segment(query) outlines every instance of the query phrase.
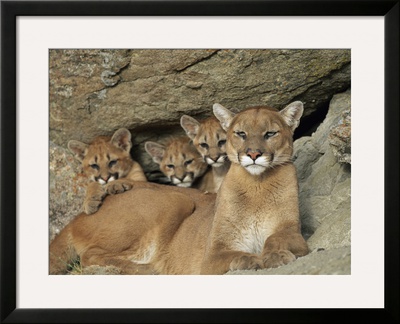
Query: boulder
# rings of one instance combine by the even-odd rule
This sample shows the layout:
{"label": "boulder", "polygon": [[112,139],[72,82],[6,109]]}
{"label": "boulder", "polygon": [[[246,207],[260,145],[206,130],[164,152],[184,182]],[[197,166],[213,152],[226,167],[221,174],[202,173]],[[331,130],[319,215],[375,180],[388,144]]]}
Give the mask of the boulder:
{"label": "boulder", "polygon": [[50,142],[49,149],[49,155],[50,157],[49,166],[49,225],[50,241],[66,226],[75,216],[82,212],[82,208],[88,181],[82,172],[80,164],[67,149]]}
{"label": "boulder", "polygon": [[[350,143],[351,136],[350,129],[350,123],[351,93],[348,91],[344,93],[335,95],[331,101],[328,113],[325,119],[312,136],[304,136],[294,142],[294,163],[298,172],[300,209],[303,233],[307,237],[310,248],[329,248],[350,245],[350,213],[351,191],[351,167],[350,163],[351,155],[349,148],[344,150],[347,158],[343,159],[343,155],[337,154],[337,141],[344,143]],[[338,132],[341,127],[346,127],[346,132],[341,132],[340,140],[336,140]]]}

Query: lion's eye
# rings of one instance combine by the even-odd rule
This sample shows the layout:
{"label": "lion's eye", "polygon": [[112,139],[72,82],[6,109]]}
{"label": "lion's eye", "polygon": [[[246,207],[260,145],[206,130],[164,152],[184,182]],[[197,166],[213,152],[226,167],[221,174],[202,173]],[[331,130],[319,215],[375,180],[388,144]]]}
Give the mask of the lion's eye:
{"label": "lion's eye", "polygon": [[167,166],[168,168],[173,169],[175,166],[172,164],[168,164]]}
{"label": "lion's eye", "polygon": [[208,149],[209,147],[210,146],[206,143],[200,143],[200,146],[203,148]]}
{"label": "lion's eye", "polygon": [[90,167],[96,170],[99,170],[99,166],[96,164],[91,164]]}
{"label": "lion's eye", "polygon": [[192,163],[193,162],[193,158],[192,160],[188,160],[184,162],[185,167],[186,166]]}
{"label": "lion's eye", "polygon": [[235,134],[243,139],[246,139],[247,137],[246,133],[242,131],[239,131],[235,132]]}
{"label": "lion's eye", "polygon": [[108,165],[110,168],[114,166],[117,162],[116,160],[111,160],[113,161],[110,161]]}
{"label": "lion's eye", "polygon": [[218,146],[221,147],[224,145],[225,145],[226,141],[227,140],[221,140],[218,142]]}
{"label": "lion's eye", "polygon": [[276,132],[272,132],[274,131],[270,132],[267,132],[264,136],[265,139],[267,139],[271,137],[272,137],[278,133]]}

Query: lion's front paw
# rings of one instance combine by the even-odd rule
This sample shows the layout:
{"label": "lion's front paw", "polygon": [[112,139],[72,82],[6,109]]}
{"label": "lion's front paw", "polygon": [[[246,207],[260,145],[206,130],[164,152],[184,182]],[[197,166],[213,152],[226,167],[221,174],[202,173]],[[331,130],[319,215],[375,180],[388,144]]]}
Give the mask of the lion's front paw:
{"label": "lion's front paw", "polygon": [[241,256],[237,256],[231,261],[229,269],[232,270],[255,270],[264,268],[264,265],[262,259],[257,256],[251,255],[239,255]]}
{"label": "lion's front paw", "polygon": [[98,210],[102,203],[104,197],[105,197],[106,193],[101,185],[100,185],[96,183],[92,183],[88,188],[86,196],[84,203],[83,209],[86,214],[92,214],[96,212]]}
{"label": "lion's front paw", "polygon": [[101,187],[96,190],[91,190],[93,191],[88,192],[86,199],[87,200],[100,201],[104,200],[103,199],[106,195],[106,193],[103,188],[102,189]]}
{"label": "lion's front paw", "polygon": [[116,194],[124,192],[131,189],[132,187],[132,182],[127,180],[116,180],[114,181],[109,183],[106,187],[106,192],[109,194]]}
{"label": "lion's front paw", "polygon": [[264,262],[264,266],[267,268],[274,268],[279,267],[295,260],[296,258],[294,254],[288,250],[282,250],[278,251],[269,253],[265,256]]}
{"label": "lion's front paw", "polygon": [[100,207],[102,203],[102,200],[92,200],[89,199],[85,200],[83,208],[85,213],[89,215],[95,213]]}

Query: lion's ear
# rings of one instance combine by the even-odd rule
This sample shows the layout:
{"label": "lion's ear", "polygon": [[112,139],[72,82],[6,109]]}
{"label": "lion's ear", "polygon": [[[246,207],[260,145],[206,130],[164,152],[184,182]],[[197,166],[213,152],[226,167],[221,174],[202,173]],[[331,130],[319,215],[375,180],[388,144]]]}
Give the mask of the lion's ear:
{"label": "lion's ear", "polygon": [[300,119],[303,113],[304,108],[303,107],[303,103],[300,101],[295,101],[287,106],[282,110],[280,112],[281,115],[284,119],[288,126],[290,126],[293,132],[296,128],[297,128],[300,122]]}
{"label": "lion's ear", "polygon": [[197,135],[200,125],[200,123],[195,119],[187,115],[183,115],[180,120],[180,123],[182,127],[185,131],[189,138],[193,140],[196,135]]}
{"label": "lion's ear", "polygon": [[165,146],[162,145],[155,142],[147,141],[144,146],[147,153],[152,157],[154,162],[158,164],[160,164],[164,155],[165,151]]}
{"label": "lion's ear", "polygon": [[82,162],[84,158],[87,153],[87,149],[89,145],[79,141],[75,140],[70,140],[68,143],[68,147],[70,151],[74,154],[74,156],[78,161]]}
{"label": "lion's ear", "polygon": [[216,117],[220,122],[222,128],[226,131],[227,131],[230,125],[235,114],[233,113],[229,110],[221,105],[217,103],[216,102],[213,106],[213,112]]}
{"label": "lion's ear", "polygon": [[130,152],[132,145],[131,139],[131,135],[130,131],[124,128],[121,128],[116,131],[113,135],[111,139],[111,143],[115,146],[125,151]]}

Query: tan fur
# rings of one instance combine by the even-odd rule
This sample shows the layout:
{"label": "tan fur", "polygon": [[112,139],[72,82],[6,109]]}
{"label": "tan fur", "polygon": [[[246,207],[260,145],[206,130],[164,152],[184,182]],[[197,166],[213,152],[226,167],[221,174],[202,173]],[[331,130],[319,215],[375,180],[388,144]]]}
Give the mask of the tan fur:
{"label": "tan fur", "polygon": [[159,166],[164,175],[168,177],[172,184],[181,187],[191,187],[200,189],[202,185],[200,178],[204,175],[207,170],[207,164],[202,159],[200,155],[187,137],[183,136],[172,137],[163,143],[158,143],[149,141],[145,143],[145,149],[147,152]]}
{"label": "tan fur", "polygon": [[87,188],[83,209],[86,214],[91,214],[97,211],[103,200],[107,194],[115,194],[123,192],[130,189],[135,181],[147,181],[144,173],[140,165],[130,157],[130,150],[132,146],[130,133],[127,129],[121,128],[114,133],[112,137],[102,136],[98,136],[89,144],[74,140],[69,141],[68,148],[82,164],[83,171],[90,181]]}
{"label": "tan fur", "polygon": [[[227,153],[232,159],[232,164],[217,194],[204,195],[198,190],[160,185],[151,183],[139,183],[123,194],[107,197],[102,207],[93,218],[81,213],[50,244],[50,274],[65,273],[70,262],[79,256],[82,266],[97,265],[113,265],[121,268],[124,274],[222,274],[230,270],[245,269],[257,269],[280,266],[308,253],[308,247],[300,232],[297,182],[295,169],[291,161],[293,130],[297,125],[303,110],[301,103],[296,102],[279,112],[266,108],[254,108],[246,110],[234,116],[231,112],[217,104],[213,111],[227,131]],[[260,166],[250,166],[249,158],[256,164]]]}
{"label": "tan fur", "polygon": [[217,192],[225,176],[229,169],[230,163],[226,155],[226,133],[221,126],[217,118],[213,116],[199,122],[195,119],[184,114],[181,118],[181,125],[190,139],[192,140],[194,145],[205,161],[212,167],[208,174],[203,178],[201,190],[213,193]]}

